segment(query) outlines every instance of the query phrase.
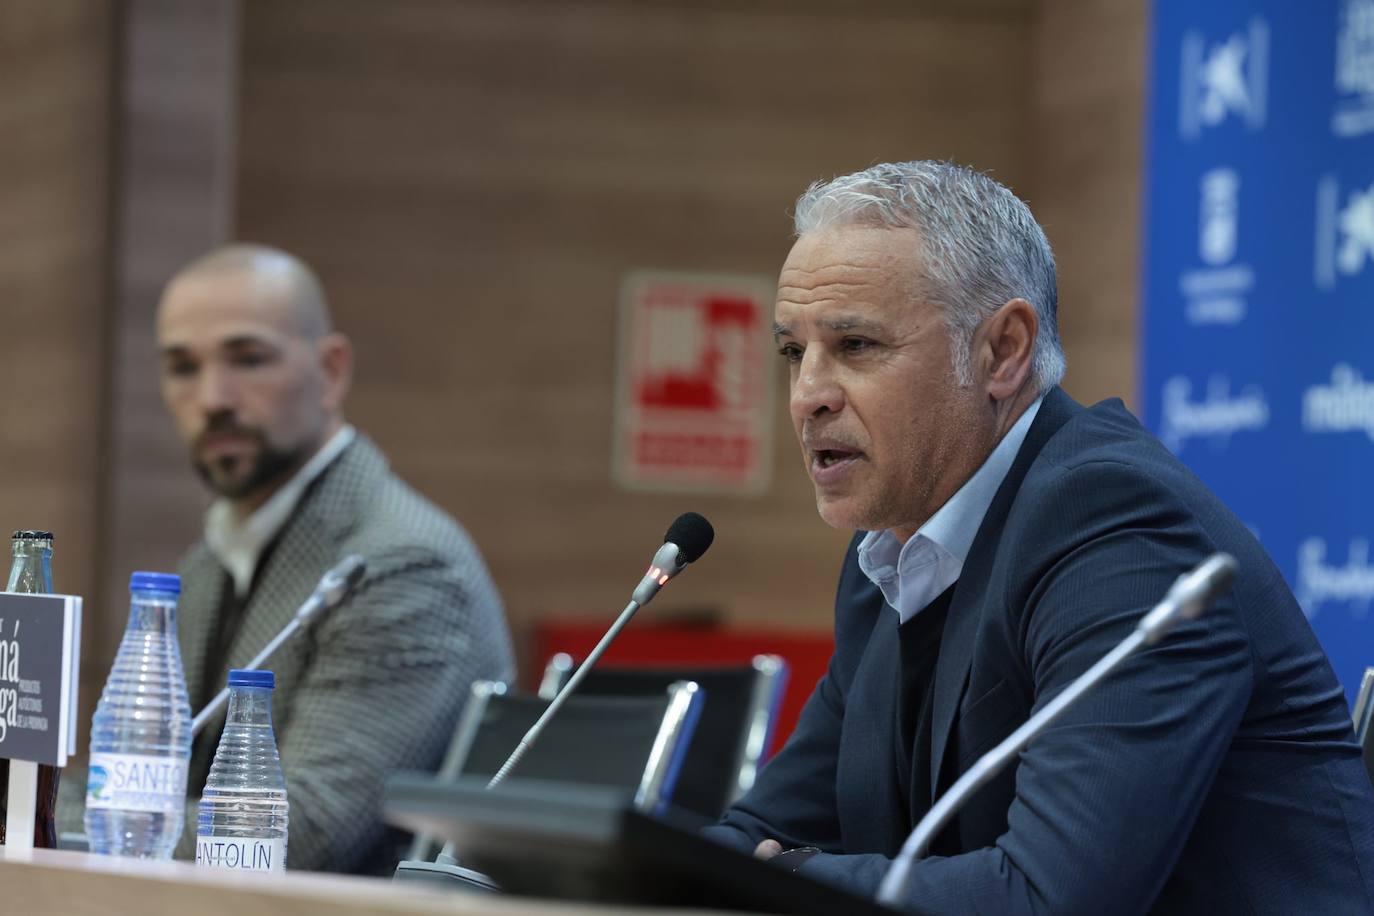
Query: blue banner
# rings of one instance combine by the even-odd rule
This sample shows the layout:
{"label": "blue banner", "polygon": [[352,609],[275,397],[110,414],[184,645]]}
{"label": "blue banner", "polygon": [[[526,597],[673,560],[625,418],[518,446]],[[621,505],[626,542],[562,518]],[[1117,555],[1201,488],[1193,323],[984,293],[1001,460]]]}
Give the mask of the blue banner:
{"label": "blue banner", "polygon": [[1141,400],[1147,425],[1255,531],[1291,584],[1351,698],[1364,668],[1374,664],[1374,570],[1368,550],[1374,527],[1374,126],[1374,0],[1156,0],[1154,12],[1144,267]]}

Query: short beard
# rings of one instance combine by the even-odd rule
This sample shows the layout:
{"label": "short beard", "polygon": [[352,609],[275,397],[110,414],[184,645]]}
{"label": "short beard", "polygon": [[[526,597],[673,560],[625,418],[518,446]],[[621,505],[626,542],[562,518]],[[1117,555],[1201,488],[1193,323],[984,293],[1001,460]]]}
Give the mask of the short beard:
{"label": "short beard", "polygon": [[[242,426],[230,419],[226,421],[211,422],[192,447],[192,465],[209,489],[218,496],[232,500],[242,499],[284,478],[305,460],[308,449],[303,447],[290,450],[280,449],[271,445],[261,429]],[[251,438],[257,446],[257,454],[246,469],[239,471],[237,461],[229,458],[218,462],[206,462],[199,459],[201,439],[210,433],[231,431]]]}

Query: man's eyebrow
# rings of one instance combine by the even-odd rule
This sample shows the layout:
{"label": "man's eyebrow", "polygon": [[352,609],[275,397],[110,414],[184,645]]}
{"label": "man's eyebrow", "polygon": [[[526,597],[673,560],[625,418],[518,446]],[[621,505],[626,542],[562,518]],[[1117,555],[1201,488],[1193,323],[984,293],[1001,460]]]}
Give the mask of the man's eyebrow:
{"label": "man's eyebrow", "polygon": [[225,349],[235,349],[260,346],[272,349],[279,349],[278,345],[273,341],[263,336],[247,334],[241,334],[224,339],[219,346]]}
{"label": "man's eyebrow", "polygon": [[164,358],[177,358],[189,355],[191,350],[185,345],[178,343],[170,343],[162,346],[160,350],[161,354]]}
{"label": "man's eyebrow", "polygon": [[[855,331],[877,334],[886,331],[886,326],[879,322],[856,316],[843,316],[835,318],[825,319],[818,322],[823,329],[833,332],[840,333]],[[775,340],[781,338],[794,336],[790,326],[775,322],[772,327],[772,333]]]}
{"label": "man's eyebrow", "polygon": [[[261,347],[275,352],[280,351],[281,347],[279,343],[261,335],[249,334],[238,334],[224,339],[217,344],[217,348],[223,350],[238,350]],[[194,349],[186,343],[173,342],[161,346],[161,355],[167,359],[194,356]]]}
{"label": "man's eyebrow", "polygon": [[825,329],[836,332],[863,331],[871,333],[879,333],[886,329],[883,323],[856,316],[842,316],[834,318],[821,320],[820,323]]}

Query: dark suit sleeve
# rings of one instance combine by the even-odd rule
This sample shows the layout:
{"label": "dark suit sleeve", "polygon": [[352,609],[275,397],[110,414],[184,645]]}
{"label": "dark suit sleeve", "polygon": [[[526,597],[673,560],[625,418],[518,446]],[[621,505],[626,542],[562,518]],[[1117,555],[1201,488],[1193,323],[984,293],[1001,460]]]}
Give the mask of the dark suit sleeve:
{"label": "dark suit sleeve", "polygon": [[813,846],[836,853],[843,849],[835,793],[839,743],[847,689],[853,675],[853,658],[862,652],[863,643],[872,627],[872,614],[883,607],[879,598],[876,608],[867,608],[854,597],[862,578],[854,549],[862,535],[854,536],[837,585],[835,651],[825,673],[805,705],[794,732],[778,755],[763,768],[754,787],[727,811],[721,823],[704,831],[708,837],[749,852],[763,839],[775,839],[786,848]]}
{"label": "dark suit sleeve", "polygon": [[[1141,651],[1035,740],[1021,756],[1007,830],[992,847],[917,863],[906,901],[912,911],[925,913],[1082,914],[1146,912],[1174,867],[1246,708],[1253,678],[1249,646],[1233,595],[1195,621],[1182,623],[1161,643]],[[1020,658],[1010,676],[1028,679],[1037,711],[1132,631],[1143,613],[1163,596],[1176,577],[1214,551],[1201,521],[1180,495],[1134,468],[1108,461],[1057,470],[1018,507],[1006,530],[1017,542],[1003,545],[1005,608],[989,608],[1006,626],[986,633]],[[889,862],[882,856],[818,856],[801,870],[864,894],[874,893]]]}
{"label": "dark suit sleeve", "polygon": [[707,836],[750,853],[762,839],[775,839],[785,847],[815,846],[837,853],[841,848],[835,801],[836,761],[843,702],[838,692],[833,662],[804,707],[796,730],[778,755],[764,767],[753,790],[728,810],[721,823],[706,830]]}

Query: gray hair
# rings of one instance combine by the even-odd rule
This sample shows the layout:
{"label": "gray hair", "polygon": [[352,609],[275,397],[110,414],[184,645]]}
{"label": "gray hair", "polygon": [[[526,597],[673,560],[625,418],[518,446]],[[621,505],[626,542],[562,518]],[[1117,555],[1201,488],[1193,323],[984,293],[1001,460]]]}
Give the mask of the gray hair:
{"label": "gray hair", "polygon": [[970,357],[972,336],[977,326],[1011,298],[1024,298],[1034,307],[1040,324],[1032,355],[1032,380],[1041,394],[1055,386],[1065,374],[1065,360],[1057,328],[1057,292],[1054,257],[1046,236],[1025,203],[1004,186],[983,173],[948,162],[916,161],[881,164],[852,174],[813,184],[797,201],[794,224],[797,235],[841,226],[860,226],[916,229],[920,236],[921,253],[919,278],[922,295],[943,306],[953,341],[952,361],[959,385],[972,384]]}

